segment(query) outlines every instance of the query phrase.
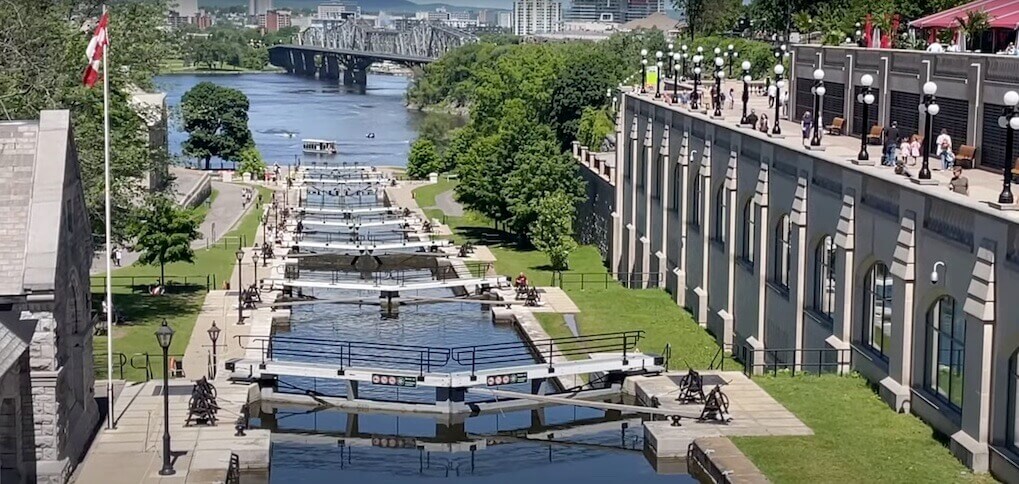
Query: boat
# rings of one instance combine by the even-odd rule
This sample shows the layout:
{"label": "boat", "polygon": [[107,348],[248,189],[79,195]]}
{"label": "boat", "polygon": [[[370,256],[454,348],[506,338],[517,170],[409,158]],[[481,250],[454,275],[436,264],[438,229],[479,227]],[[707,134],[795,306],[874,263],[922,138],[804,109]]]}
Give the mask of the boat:
{"label": "boat", "polygon": [[308,153],[333,154],[337,154],[336,142],[332,140],[308,139],[302,139],[303,152]]}

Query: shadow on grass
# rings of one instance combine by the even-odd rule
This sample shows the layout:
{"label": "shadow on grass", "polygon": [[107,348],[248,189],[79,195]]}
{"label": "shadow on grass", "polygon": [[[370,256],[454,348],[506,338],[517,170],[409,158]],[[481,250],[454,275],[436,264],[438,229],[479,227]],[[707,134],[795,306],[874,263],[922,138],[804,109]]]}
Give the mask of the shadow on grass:
{"label": "shadow on grass", "polygon": [[[195,313],[200,310],[203,296],[206,292],[203,286],[177,286],[172,290],[168,289],[168,293],[158,296],[149,295],[147,287],[143,290],[130,293],[118,293],[114,295],[116,309],[123,314],[129,326],[141,326],[149,323],[156,324],[164,319],[172,319],[188,313]],[[104,296],[100,293],[93,293],[93,307],[100,307]]]}

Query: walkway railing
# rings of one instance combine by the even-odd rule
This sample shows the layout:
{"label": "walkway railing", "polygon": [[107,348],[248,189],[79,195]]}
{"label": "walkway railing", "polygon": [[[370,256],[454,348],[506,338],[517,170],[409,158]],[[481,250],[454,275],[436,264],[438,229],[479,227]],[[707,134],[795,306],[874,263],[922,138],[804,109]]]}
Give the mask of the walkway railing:
{"label": "walkway railing", "polygon": [[780,373],[787,373],[794,377],[797,373],[822,375],[827,373],[843,375],[849,372],[852,367],[853,350],[849,348],[842,349],[832,348],[791,348],[769,349],[754,349],[744,345],[738,345],[737,358],[744,364],[744,373],[748,376],[761,373],[776,375]]}
{"label": "walkway railing", "polygon": [[569,360],[572,355],[587,358],[589,353],[620,353],[623,359],[636,348],[638,342],[644,335],[643,330],[577,336],[552,338],[526,341],[457,347],[452,349],[453,360],[463,366],[469,366],[473,375],[478,368],[503,364],[532,364],[536,358],[545,362],[552,368],[554,357],[562,357]]}
{"label": "walkway railing", "polygon": [[563,289],[570,288],[578,288],[582,289],[593,288],[607,288],[614,284],[618,284],[630,289],[655,288],[662,287],[660,274],[656,272],[589,272],[558,272],[553,275],[553,284]]}
{"label": "walkway railing", "polygon": [[492,272],[493,264],[488,262],[463,262],[468,274],[459,274],[455,266],[447,265],[431,268],[413,269],[360,271],[350,270],[317,271],[306,269],[299,272],[298,279],[309,281],[328,281],[333,284],[354,282],[361,283],[369,282],[375,286],[401,286],[411,283],[456,281],[468,277],[482,277]]}
{"label": "walkway railing", "polygon": [[[120,380],[125,378],[125,368],[129,367],[135,370],[140,370],[144,372],[144,382],[162,376],[157,374],[154,365],[159,363],[163,357],[161,353],[134,353],[129,355],[121,352],[114,352],[113,376]],[[94,375],[105,378],[107,369],[107,354],[95,352],[93,356],[93,363]],[[177,368],[170,368],[170,378],[183,377],[183,370],[181,366]],[[169,354],[168,358],[176,363],[182,364],[183,354]]]}
{"label": "walkway railing", "polygon": [[[107,354],[103,353],[93,352],[93,374],[97,377],[109,377],[106,374],[108,367],[107,363],[108,361]],[[128,359],[127,355],[118,352],[114,352],[113,377],[122,380],[124,379],[124,367],[127,365]]]}
{"label": "walkway railing", "polygon": [[[163,277],[167,288],[167,292],[172,292],[181,286],[203,287],[207,292],[216,288],[217,282],[215,273],[204,275],[167,275]],[[135,276],[114,275],[109,278],[113,287],[129,287],[135,292],[147,292],[151,286],[155,285],[159,279],[157,275]],[[104,274],[90,276],[91,287],[105,287],[106,278]]]}

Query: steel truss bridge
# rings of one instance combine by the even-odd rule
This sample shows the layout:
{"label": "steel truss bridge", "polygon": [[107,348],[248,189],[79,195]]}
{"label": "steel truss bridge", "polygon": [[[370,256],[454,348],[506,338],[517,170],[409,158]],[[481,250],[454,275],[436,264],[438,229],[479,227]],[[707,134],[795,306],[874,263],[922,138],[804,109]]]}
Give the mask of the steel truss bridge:
{"label": "steel truss bridge", "polygon": [[430,22],[422,22],[407,30],[379,29],[372,28],[351,20],[327,27],[315,26],[298,33],[294,44],[279,45],[269,48],[270,63],[291,73],[334,80],[343,79],[343,84],[350,86],[365,86],[367,69],[375,62],[387,61],[411,67],[430,63],[452,49],[476,41],[477,37],[466,32]]}

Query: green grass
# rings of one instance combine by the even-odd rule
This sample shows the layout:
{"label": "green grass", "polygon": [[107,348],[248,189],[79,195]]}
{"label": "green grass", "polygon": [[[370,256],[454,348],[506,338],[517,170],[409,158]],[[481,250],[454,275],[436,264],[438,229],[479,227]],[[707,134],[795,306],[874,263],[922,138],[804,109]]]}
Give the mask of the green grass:
{"label": "green grass", "polygon": [[268,72],[277,72],[281,70],[270,65],[263,69],[259,70],[233,66],[227,64],[217,65],[211,68],[203,65],[185,65],[182,59],[167,59],[162,62],[160,66],[160,73],[165,74],[214,73],[235,73]]}
{"label": "green grass", "polygon": [[456,180],[450,180],[440,175],[437,183],[422,186],[413,191],[414,197],[419,207],[424,208],[434,207],[436,204],[435,199],[438,194],[451,190],[456,186]]}
{"label": "green grass", "polygon": [[207,215],[211,205],[219,195],[219,191],[215,189],[212,189],[206,201],[193,208],[192,212],[200,224],[202,223]]}
{"label": "green grass", "polygon": [[[157,354],[161,352],[153,334],[164,318],[176,332],[169,350],[170,355],[182,355],[186,348],[206,294],[205,286],[192,285],[186,286],[169,284],[167,293],[161,296],[151,296],[144,290],[159,278],[159,267],[136,264],[113,271],[114,276],[133,276],[138,278],[139,287],[114,284],[114,307],[125,315],[128,324],[114,328],[114,352],[129,355],[144,353]],[[229,280],[236,262],[234,254],[238,245],[234,242],[195,251],[194,263],[178,263],[168,264],[165,271],[168,276],[194,275],[199,276],[214,275],[217,286]],[[235,241],[243,235],[249,246],[253,243],[261,212],[257,208],[246,213],[224,239]],[[94,278],[92,288],[94,307],[99,308],[105,293],[101,275]],[[145,380],[145,370],[130,367],[130,363],[124,368],[124,379],[131,381]],[[105,362],[106,345],[103,335],[95,344],[96,359]],[[152,359],[152,368],[157,376],[162,370],[160,359]],[[271,200],[271,190],[257,186],[264,200]],[[96,378],[105,378],[105,369],[98,369]],[[137,366],[143,366],[144,358],[135,356]],[[120,376],[115,368],[115,379]]]}
{"label": "green grass", "polygon": [[796,376],[758,377],[753,380],[799,418],[814,431],[815,435],[800,437],[736,437],[731,440],[775,483],[808,483],[831,482],[847,483],[902,482],[995,482],[992,478],[982,475],[974,475],[952,456],[941,440],[932,437],[933,430],[914,415],[894,413],[870,388],[866,380],[858,376],[846,377],[830,376]]}

